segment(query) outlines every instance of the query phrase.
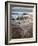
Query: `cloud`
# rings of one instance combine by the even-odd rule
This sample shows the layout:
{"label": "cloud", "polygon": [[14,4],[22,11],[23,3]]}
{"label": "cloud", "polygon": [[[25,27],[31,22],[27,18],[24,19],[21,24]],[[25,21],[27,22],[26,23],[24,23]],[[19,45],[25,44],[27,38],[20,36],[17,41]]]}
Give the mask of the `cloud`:
{"label": "cloud", "polygon": [[15,15],[13,16],[18,15],[25,15],[23,14],[27,15],[25,14],[29,15],[27,14],[32,14],[33,10],[33,8],[30,8],[26,7],[28,8],[24,7],[11,7],[11,15]]}

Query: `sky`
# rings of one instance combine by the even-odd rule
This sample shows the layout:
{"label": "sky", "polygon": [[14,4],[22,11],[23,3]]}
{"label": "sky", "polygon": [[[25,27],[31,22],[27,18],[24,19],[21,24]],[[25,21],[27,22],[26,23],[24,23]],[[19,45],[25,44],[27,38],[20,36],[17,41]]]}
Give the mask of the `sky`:
{"label": "sky", "polygon": [[33,10],[33,8],[23,7],[11,7],[11,16],[15,17],[14,18],[18,16],[21,16],[25,14],[25,15],[32,14]]}

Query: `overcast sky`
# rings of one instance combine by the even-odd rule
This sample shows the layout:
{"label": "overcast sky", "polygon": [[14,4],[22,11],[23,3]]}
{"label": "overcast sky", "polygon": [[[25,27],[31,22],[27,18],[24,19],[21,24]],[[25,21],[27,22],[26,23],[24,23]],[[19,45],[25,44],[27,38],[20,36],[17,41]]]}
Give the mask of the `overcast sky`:
{"label": "overcast sky", "polygon": [[28,14],[26,15],[31,14],[32,14],[33,10],[33,8],[23,7],[11,7],[11,15],[14,16],[14,17],[19,15],[23,15],[23,13]]}
{"label": "overcast sky", "polygon": [[[11,13],[13,13],[14,15],[19,15],[24,13],[32,13],[33,10],[33,8],[28,8],[28,7],[26,8],[26,7],[13,7],[13,8],[11,7]],[[14,14],[15,12],[16,14]],[[18,13],[18,14],[17,13]]]}

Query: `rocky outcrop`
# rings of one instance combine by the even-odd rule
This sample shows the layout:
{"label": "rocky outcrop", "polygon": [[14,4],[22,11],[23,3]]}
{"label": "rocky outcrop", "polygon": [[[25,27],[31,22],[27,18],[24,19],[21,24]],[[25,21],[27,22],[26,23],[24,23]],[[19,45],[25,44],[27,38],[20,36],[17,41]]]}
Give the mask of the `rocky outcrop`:
{"label": "rocky outcrop", "polygon": [[[11,36],[12,36],[12,38],[31,38],[33,36],[33,16],[32,15],[22,16],[22,17],[20,17],[20,19],[18,19],[18,20],[16,19],[15,23],[13,23],[13,20],[11,24]],[[22,18],[22,19],[21,19]]]}

